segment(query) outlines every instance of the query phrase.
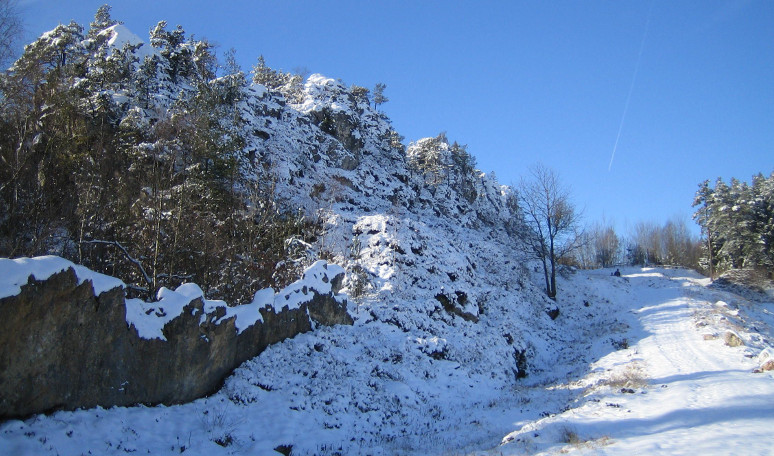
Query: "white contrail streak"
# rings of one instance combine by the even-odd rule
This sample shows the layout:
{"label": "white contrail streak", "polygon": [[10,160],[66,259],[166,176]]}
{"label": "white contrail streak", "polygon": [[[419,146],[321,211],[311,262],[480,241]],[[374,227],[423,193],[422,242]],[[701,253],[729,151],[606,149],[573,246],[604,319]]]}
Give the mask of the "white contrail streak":
{"label": "white contrail streak", "polygon": [[612,165],[620,138],[625,120],[628,110],[632,93],[637,77],[646,40],[648,33],[654,2],[652,0],[650,7],[643,36],[641,42],[637,59],[632,79],[626,100],[621,120],[619,126],[614,146],[609,164],[608,171],[611,171]]}

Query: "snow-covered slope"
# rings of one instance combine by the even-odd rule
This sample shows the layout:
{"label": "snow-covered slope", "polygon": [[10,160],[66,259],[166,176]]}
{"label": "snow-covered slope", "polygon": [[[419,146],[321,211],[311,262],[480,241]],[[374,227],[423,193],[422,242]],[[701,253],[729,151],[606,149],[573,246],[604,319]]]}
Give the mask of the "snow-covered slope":
{"label": "snow-covered slope", "polygon": [[[553,353],[554,358],[540,358],[542,368],[515,383],[507,381],[491,368],[509,365],[502,352],[474,341],[495,328],[485,313],[478,324],[466,322],[445,333],[468,341],[458,343],[438,336],[421,338],[390,323],[361,318],[353,327],[322,328],[273,347],[240,368],[219,394],[193,403],[174,407],[96,409],[59,413],[0,424],[0,451],[4,454],[184,454],[272,454],[272,449],[291,450],[295,454],[589,454],[770,454],[774,371],[755,372],[771,357],[772,304],[751,303],[736,295],[706,288],[706,280],[686,270],[625,269],[623,278],[610,277],[610,271],[581,272],[559,280],[566,291],[559,299],[564,313],[555,321],[556,331],[529,334],[537,353]],[[724,334],[731,328],[746,345],[731,348],[724,343]],[[476,345],[479,354],[476,360],[459,359],[460,349]]]}
{"label": "snow-covered slope", "polygon": [[[253,420],[287,428],[287,432],[257,432],[261,448],[292,444],[296,453],[318,453],[320,445],[343,446],[391,453],[398,448],[434,448],[424,439],[451,425],[464,430],[470,421],[458,411],[490,402],[519,384],[519,377],[551,364],[557,353],[544,342],[550,338],[561,345],[563,337],[545,311],[554,306],[529,280],[524,250],[515,232],[515,215],[508,191],[493,178],[474,169],[465,151],[442,138],[418,141],[408,152],[386,116],[371,106],[367,97],[333,79],[314,74],[293,94],[255,84],[240,89],[232,116],[240,118],[240,127],[245,133],[243,155],[250,159],[243,171],[272,182],[272,192],[309,217],[321,220],[325,231],[309,249],[309,265],[320,257],[343,266],[349,274],[345,286],[355,324],[350,328],[322,328],[312,337],[300,337],[249,363],[226,382],[221,398],[225,407],[256,415]],[[147,100],[133,92],[132,85],[117,85],[104,94],[116,99],[120,114],[140,126],[152,126],[157,117],[197,90],[182,72],[167,78],[169,64],[162,53],[142,53],[153,60],[160,82]],[[140,43],[125,27],[115,26],[103,32],[108,47]],[[314,439],[301,438],[297,432],[303,428],[318,434]],[[212,418],[218,411],[206,409],[200,414]],[[303,426],[288,426],[299,419]]]}

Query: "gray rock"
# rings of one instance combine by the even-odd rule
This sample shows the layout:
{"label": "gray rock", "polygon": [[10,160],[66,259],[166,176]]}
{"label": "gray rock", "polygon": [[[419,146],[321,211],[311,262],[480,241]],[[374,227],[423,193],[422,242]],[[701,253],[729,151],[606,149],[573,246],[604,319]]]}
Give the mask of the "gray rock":
{"label": "gray rock", "polygon": [[733,347],[737,347],[745,345],[740,336],[735,333],[731,331],[727,331],[724,335],[724,343],[728,346]]}
{"label": "gray rock", "polygon": [[332,278],[332,292],[323,295],[312,289],[309,301],[295,309],[284,308],[278,311],[269,307],[260,310],[263,320],[237,334],[234,317],[220,321],[226,311],[222,307],[210,314],[205,314],[202,298],[193,299],[177,317],[168,322],[162,330],[166,340],[141,338],[134,327],[127,326],[124,289],[115,288],[95,296],[91,282],[86,281],[80,284],[74,270],[68,269],[40,282],[31,277],[18,295],[0,299],[0,419],[18,418],[44,412],[81,408],[123,406],[138,404],[171,404],[187,402],[215,392],[230,373],[243,362],[259,354],[269,345],[311,330],[315,325],[352,324],[353,320],[346,312],[346,301],[336,296],[343,280],[343,273]]}

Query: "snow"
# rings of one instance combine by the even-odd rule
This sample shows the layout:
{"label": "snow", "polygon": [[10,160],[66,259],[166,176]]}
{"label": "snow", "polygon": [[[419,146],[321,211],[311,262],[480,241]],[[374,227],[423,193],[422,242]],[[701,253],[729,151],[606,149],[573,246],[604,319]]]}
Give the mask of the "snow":
{"label": "snow", "polygon": [[[247,130],[246,147],[271,164],[277,191],[304,214],[322,222],[326,230],[310,251],[310,258],[330,257],[344,268],[314,262],[301,281],[275,294],[273,290],[258,291],[251,303],[227,308],[226,319],[235,316],[238,332],[261,320],[260,308],[295,308],[311,295],[312,284],[329,291],[332,276],[346,269],[343,293],[355,294],[355,272],[360,271],[365,284],[360,295],[348,298],[348,310],[355,320],[352,326],[323,327],[272,346],[236,370],[217,394],[184,405],[81,410],[0,423],[0,454],[270,454],[279,445],[292,445],[294,454],[550,454],[567,452],[617,454],[743,453],[767,454],[774,417],[765,412],[774,396],[772,372],[754,373],[772,353],[773,304],[748,301],[730,290],[709,288],[709,280],[682,269],[622,269],[624,278],[611,277],[611,270],[572,273],[562,269],[557,303],[544,297],[541,275],[516,238],[508,233],[513,215],[505,202],[510,189],[499,184],[493,174],[474,173],[475,198],[468,201],[447,181],[428,186],[421,171],[411,166],[405,150],[391,145],[389,120],[362,100],[357,100],[342,82],[316,74],[306,80],[302,103],[289,103],[280,92],[255,84],[247,88],[238,109]],[[203,293],[194,285],[163,291],[156,303],[128,302],[127,319],[147,338],[163,338],[162,323]],[[344,120],[335,133],[321,131],[319,113],[326,108]],[[160,105],[173,103],[182,86],[167,86],[154,96]],[[733,329],[746,345],[726,347],[721,336]],[[525,358],[527,378],[518,378],[520,358]],[[225,303],[204,300],[204,308],[212,311]],[[555,321],[546,314],[555,305],[562,311]],[[18,293],[18,285],[1,285],[5,293]],[[359,140],[345,147],[339,134]],[[439,296],[448,298],[454,312],[439,301]]]}
{"label": "snow", "polygon": [[140,38],[124,26],[120,24],[116,24],[104,30],[101,34],[109,34],[110,37],[107,42],[108,46],[118,48],[118,49],[123,48],[125,44],[134,45],[144,42]]}
{"label": "snow", "polygon": [[96,295],[117,287],[124,287],[124,283],[116,278],[95,272],[60,257],[52,256],[45,256],[41,257],[9,259],[0,257],[0,298],[16,295],[20,293],[22,286],[27,284],[28,278],[32,276],[37,280],[44,280],[59,272],[72,268],[75,272],[80,284],[86,281],[90,281]]}
{"label": "snow", "polygon": [[[126,320],[128,325],[135,327],[140,338],[166,340],[163,331],[164,326],[183,312],[184,308],[196,299],[203,299],[203,318],[221,308],[225,309],[225,316],[218,320],[216,324],[235,316],[235,326],[239,334],[263,319],[259,310],[267,307],[281,310],[283,306],[294,310],[311,300],[314,292],[325,294],[332,292],[332,279],[345,271],[342,267],[320,260],[305,270],[301,280],[295,282],[276,294],[271,288],[257,291],[250,303],[230,307],[225,301],[205,299],[203,290],[197,285],[192,283],[183,283],[174,290],[163,287],[158,290],[155,302],[146,302],[140,299],[126,299]],[[44,280],[56,273],[71,268],[75,271],[80,284],[90,280],[96,295],[117,287],[123,288],[125,284],[116,278],[95,272],[60,257],[52,256],[11,259],[0,258],[0,298],[20,294],[22,285],[26,285],[30,276],[38,280]]]}
{"label": "snow", "polygon": [[157,53],[157,51],[144,43],[145,42],[122,24],[116,24],[102,31],[101,34],[109,35],[110,37],[107,42],[108,46],[114,49],[121,49],[126,45],[133,45],[142,44],[136,52],[140,62],[146,57],[152,56]]}
{"label": "snow", "polygon": [[162,287],[157,294],[157,300],[153,302],[145,302],[139,299],[126,299],[126,320],[129,325],[135,327],[140,337],[146,339],[154,339],[167,340],[163,333],[163,329],[166,324],[180,315],[193,298],[176,290],[175,291]]}
{"label": "snow", "polygon": [[[637,326],[630,334],[637,342],[626,349],[608,354],[590,365],[590,374],[568,386],[582,391],[567,411],[526,425],[504,438],[505,445],[499,448],[502,454],[558,454],[572,450],[576,454],[771,454],[772,442],[770,430],[774,420],[774,386],[772,373],[753,373],[757,365],[750,348],[725,346],[722,339],[702,337],[707,330],[719,331],[724,328],[702,324],[702,316],[712,315],[729,304],[715,299],[694,275],[672,270],[647,270],[642,273],[630,274],[631,291],[624,308],[634,314]],[[574,443],[567,442],[568,433],[573,437]],[[620,380],[629,378],[631,383],[627,385]],[[771,349],[767,347],[760,353],[768,353]]]}
{"label": "snow", "polygon": [[347,106],[348,102],[345,98],[347,89],[339,82],[333,79],[320,74],[312,74],[306,81],[304,89],[307,95],[303,103],[296,108],[301,112],[306,113],[313,111],[320,110],[326,107],[330,109],[334,112],[341,111],[350,112]]}
{"label": "snow", "polygon": [[346,271],[341,267],[336,265],[330,264],[323,260],[319,260],[303,272],[302,279],[292,284],[281,291],[274,300],[274,308],[279,309],[286,307],[290,309],[297,309],[304,303],[308,302],[312,297],[312,293],[316,291],[321,294],[326,294],[332,292],[332,278],[339,274],[345,274]]}
{"label": "snow", "polygon": [[[706,280],[684,269],[623,269],[623,278],[610,277],[610,271],[580,272],[559,280],[561,315],[554,323],[566,339],[560,347],[550,338],[534,341],[551,363],[531,368],[529,376],[503,389],[488,375],[472,375],[465,362],[427,356],[455,349],[456,342],[438,336],[418,337],[389,324],[366,323],[362,318],[353,326],[325,327],[278,344],[236,371],[219,394],[184,405],[80,410],[5,422],[0,427],[0,453],[5,454],[146,454],[270,454],[278,445],[292,445],[294,454],[565,454],[770,454],[774,421],[774,372],[754,373],[761,359],[771,357],[772,303],[751,303],[734,294],[706,288]],[[720,334],[733,325],[747,345],[740,347],[727,347],[721,338],[704,338],[708,334]],[[164,291],[162,300],[198,296],[195,286],[186,285],[175,291]],[[476,326],[468,323],[457,328],[457,337],[476,337]],[[719,301],[738,311],[738,316],[727,316]]]}
{"label": "snow", "polygon": [[256,292],[252,301],[243,305],[229,306],[225,301],[205,299],[203,290],[197,285],[192,283],[181,284],[175,291],[162,287],[158,292],[156,301],[146,302],[139,299],[126,299],[126,315],[127,323],[136,328],[140,337],[147,339],[155,339],[166,340],[163,331],[164,326],[170,321],[181,314],[186,306],[196,299],[202,299],[203,305],[202,322],[209,315],[214,313],[220,308],[224,309],[225,315],[214,323],[218,324],[234,316],[237,332],[241,333],[246,329],[263,320],[260,310],[267,307],[280,310],[284,307],[295,309],[312,300],[314,292],[326,294],[331,292],[331,279],[337,275],[345,272],[342,267],[320,260],[305,270],[301,280],[297,281],[275,294],[274,290],[270,288]]}

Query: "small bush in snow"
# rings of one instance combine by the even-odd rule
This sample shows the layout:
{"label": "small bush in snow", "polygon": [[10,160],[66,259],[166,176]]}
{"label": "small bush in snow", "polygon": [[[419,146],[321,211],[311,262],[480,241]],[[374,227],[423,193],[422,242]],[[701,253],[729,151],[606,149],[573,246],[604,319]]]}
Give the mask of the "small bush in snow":
{"label": "small bush in snow", "polygon": [[648,384],[647,379],[643,370],[638,364],[634,363],[629,365],[621,372],[613,375],[607,380],[601,383],[615,389],[619,388],[628,389],[645,388]]}

